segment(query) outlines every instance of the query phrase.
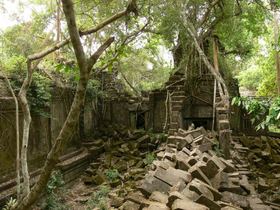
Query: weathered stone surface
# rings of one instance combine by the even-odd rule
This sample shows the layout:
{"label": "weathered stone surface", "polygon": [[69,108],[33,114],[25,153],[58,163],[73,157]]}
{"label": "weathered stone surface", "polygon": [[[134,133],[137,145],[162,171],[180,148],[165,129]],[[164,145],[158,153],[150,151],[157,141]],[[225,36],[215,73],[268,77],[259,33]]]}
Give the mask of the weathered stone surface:
{"label": "weathered stone surface", "polygon": [[173,186],[177,184],[180,180],[181,179],[188,183],[191,179],[191,175],[187,172],[179,169],[175,169],[171,167],[170,166],[167,170],[161,169],[163,168],[158,168],[156,171],[154,176],[159,179],[171,186]]}
{"label": "weathered stone surface", "polygon": [[191,167],[187,161],[188,157],[184,152],[180,151],[176,156],[176,168],[186,171],[188,171]]}
{"label": "weathered stone surface", "polygon": [[221,162],[225,165],[225,167],[224,171],[228,173],[232,173],[236,171],[236,169],[232,163],[231,164],[230,160],[225,160],[225,159],[221,157],[219,158]]}
{"label": "weathered stone surface", "polygon": [[215,202],[207,197],[203,195],[202,195],[195,201],[198,203],[204,205],[208,207],[212,210],[220,210],[221,208],[222,207]]}
{"label": "weathered stone surface", "polygon": [[211,186],[212,185],[210,181],[205,174],[201,171],[197,165],[195,165],[191,167],[188,172],[190,173],[193,178],[196,178],[202,181]]}
{"label": "weathered stone surface", "polygon": [[206,164],[206,169],[207,170],[203,171],[208,178],[210,179],[212,178],[219,172],[220,168],[216,162],[215,160],[211,159],[210,158]]}
{"label": "weathered stone surface", "polygon": [[216,189],[211,186],[206,184],[203,182],[197,179],[193,180],[199,183],[199,184],[204,186],[210,190],[214,197],[214,200],[220,200],[222,198],[222,194]]}
{"label": "weathered stone surface", "polygon": [[240,208],[231,206],[228,206],[221,208],[221,210],[243,210]]}
{"label": "weathered stone surface", "polygon": [[175,200],[180,199],[186,199],[186,197],[182,194],[177,191],[173,191],[175,192],[171,192],[169,195],[167,206],[170,208],[171,208]]}
{"label": "weathered stone surface", "polygon": [[199,204],[196,203],[190,200],[184,199],[185,200],[178,199],[176,200],[175,200],[172,206],[172,210],[209,210],[209,208],[203,205]]}
{"label": "weathered stone surface", "polygon": [[198,199],[200,195],[196,192],[189,189],[189,186],[188,186],[180,193],[189,199],[193,201],[197,200]]}
{"label": "weathered stone surface", "polygon": [[203,144],[199,145],[198,149],[203,153],[204,152],[206,152],[212,149],[212,143],[211,142],[207,142],[205,143],[201,143]]}
{"label": "weathered stone surface", "polygon": [[239,195],[234,193],[228,192],[223,192],[222,194],[223,198],[222,196],[222,201],[235,204],[236,205],[241,207],[242,208],[248,209],[249,207],[249,203],[246,196]]}
{"label": "weathered stone surface", "polygon": [[168,210],[170,209],[166,206],[161,204],[152,204],[146,209],[149,210]]}
{"label": "weathered stone surface", "polygon": [[158,191],[167,193],[169,191],[170,187],[170,185],[150,175],[143,180],[141,185],[139,186],[139,190],[147,197],[149,197],[154,191]]}
{"label": "weathered stone surface", "polygon": [[119,208],[117,207],[119,207],[124,203],[124,199],[120,197],[115,194],[109,194],[110,201],[110,205],[113,207]]}
{"label": "weathered stone surface", "polygon": [[259,177],[258,180],[258,192],[262,193],[263,192],[269,189],[269,186],[263,178]]}
{"label": "weathered stone surface", "polygon": [[218,166],[219,169],[223,171],[226,167],[224,163],[220,160],[220,158],[215,155],[214,154],[210,160],[213,161],[213,165],[214,163],[217,167]]}
{"label": "weathered stone surface", "polygon": [[168,200],[168,195],[166,194],[161,193],[163,192],[156,191],[154,192],[153,192],[149,198],[151,201],[155,201],[165,204],[167,204]]}
{"label": "weathered stone surface", "polygon": [[207,163],[210,158],[211,160],[211,156],[207,153],[203,153],[200,159],[206,163]]}
{"label": "weathered stone surface", "polygon": [[168,139],[168,143],[174,144],[177,145],[178,150],[182,150],[188,143],[184,137],[178,136],[169,136]]}
{"label": "weathered stone surface", "polygon": [[211,191],[203,184],[202,183],[202,182],[196,179],[194,179],[188,186],[189,190],[193,191],[200,195],[204,195],[211,200],[214,200],[214,197]]}
{"label": "weathered stone surface", "polygon": [[120,208],[120,210],[139,210],[140,209],[140,205],[131,201],[126,201]]}
{"label": "weathered stone surface", "polygon": [[269,206],[263,204],[262,200],[256,197],[251,197],[248,199],[250,208],[254,210],[271,210],[273,209]]}
{"label": "weathered stone surface", "polygon": [[185,148],[183,148],[182,153],[183,151],[186,155],[190,156],[191,151],[189,149]]}

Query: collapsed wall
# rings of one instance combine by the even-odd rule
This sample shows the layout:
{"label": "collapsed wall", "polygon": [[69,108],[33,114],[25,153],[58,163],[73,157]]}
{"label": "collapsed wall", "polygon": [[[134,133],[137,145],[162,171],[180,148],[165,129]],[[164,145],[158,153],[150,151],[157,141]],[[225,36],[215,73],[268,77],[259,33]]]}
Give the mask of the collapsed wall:
{"label": "collapsed wall", "polygon": [[243,148],[236,148],[238,152],[244,154],[239,159],[226,160],[217,154],[212,148],[215,143],[212,134],[207,132],[202,127],[197,129],[188,131],[180,129],[175,135],[168,137],[168,141],[166,145],[162,145],[162,151],[157,153],[158,160],[153,162],[153,168],[139,184],[137,191],[127,196],[126,201],[119,209],[133,209],[166,210],[170,209],[199,210],[209,210],[250,209],[254,210],[261,209],[273,209],[269,206],[264,204],[258,197],[253,186],[248,181],[248,176],[250,173],[248,169],[248,165],[240,165],[245,160],[241,159],[245,157]]}

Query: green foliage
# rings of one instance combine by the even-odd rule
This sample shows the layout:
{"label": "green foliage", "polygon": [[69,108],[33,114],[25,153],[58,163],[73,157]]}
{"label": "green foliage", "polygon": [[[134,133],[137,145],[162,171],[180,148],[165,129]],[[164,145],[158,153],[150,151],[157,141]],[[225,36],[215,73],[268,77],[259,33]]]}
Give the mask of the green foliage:
{"label": "green foliage", "polygon": [[5,205],[2,210],[9,210],[13,209],[13,206],[14,208],[17,202],[17,200],[11,197],[7,202]]}
{"label": "green foliage", "polygon": [[110,188],[102,185],[103,186],[100,186],[98,191],[94,192],[91,197],[87,202],[86,204],[87,206],[87,210],[91,210],[92,209],[97,208],[101,210],[105,210],[109,209],[108,206],[108,199],[107,197],[110,191]]}
{"label": "green foliage", "polygon": [[236,97],[232,99],[232,105],[236,105],[245,109],[249,115],[250,115],[252,124],[256,126],[256,130],[264,129],[272,126],[273,127],[277,127],[277,129],[280,125],[279,121],[280,119],[280,98],[275,98],[272,100],[260,100],[243,97]]}
{"label": "green foliage", "polygon": [[54,171],[51,176],[48,182],[46,187],[46,191],[47,195],[46,196],[46,200],[43,209],[46,210],[67,210],[71,208],[65,204],[59,197],[59,191],[60,189],[64,184],[63,176],[61,172],[59,171]]}
{"label": "green foliage", "polygon": [[146,165],[151,165],[156,158],[154,153],[148,153],[143,161]]}
{"label": "green foliage", "polygon": [[105,174],[107,178],[110,182],[114,182],[114,181],[118,180],[120,175],[117,169],[110,169],[106,170]]}

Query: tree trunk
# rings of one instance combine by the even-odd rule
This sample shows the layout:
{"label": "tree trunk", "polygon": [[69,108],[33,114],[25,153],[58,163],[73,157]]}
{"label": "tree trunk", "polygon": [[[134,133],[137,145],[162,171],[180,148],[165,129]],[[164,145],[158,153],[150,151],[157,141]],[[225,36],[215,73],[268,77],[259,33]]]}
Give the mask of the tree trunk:
{"label": "tree trunk", "polygon": [[220,94],[224,101],[225,106],[228,107],[229,107],[229,94],[224,80],[220,74],[220,73],[216,71],[216,70],[212,65],[205,54],[202,50],[197,40],[195,33],[193,32],[193,28],[192,24],[187,22],[187,20],[184,21],[185,28],[186,27],[188,32],[193,39],[195,47],[202,59],[204,63],[210,71],[214,77],[217,81],[218,85],[219,89]]}
{"label": "tree trunk", "polygon": [[27,63],[28,72],[27,70],[27,76],[24,81],[19,93],[18,97],[21,104],[24,119],[23,124],[23,134],[22,138],[21,157],[21,165],[22,169],[23,181],[22,188],[23,186],[23,192],[22,196],[24,197],[28,195],[30,192],[30,179],[28,169],[27,157],[28,149],[29,132],[30,128],[31,120],[31,116],[29,107],[27,99],[27,91],[31,83],[33,70],[32,69],[31,63],[29,60]]}
{"label": "tree trunk", "polygon": [[280,94],[280,62],[279,49],[280,51],[279,42],[279,24],[278,13],[277,9],[275,5],[273,5],[272,8],[273,8],[274,24],[274,37],[275,51],[275,55],[276,73],[276,77],[277,91],[278,97]]}
{"label": "tree trunk", "polygon": [[19,110],[18,101],[13,89],[11,85],[9,80],[5,74],[4,76],[5,80],[10,91],[14,100],[16,112],[15,114],[16,124],[16,149],[17,147],[16,154],[16,173],[17,191],[17,198],[19,201],[21,193],[20,178],[20,168],[21,170],[20,163],[20,152],[19,127]]}
{"label": "tree trunk", "polygon": [[[212,118],[213,116],[212,125],[212,131],[214,131],[215,121],[216,106],[216,102],[217,86],[217,81],[218,80],[214,79],[214,85],[213,102],[213,111]],[[215,38],[213,38],[213,55],[214,67],[217,72],[219,71],[218,58],[218,49]]]}
{"label": "tree trunk", "polygon": [[[80,77],[79,81],[71,108],[66,120],[47,157],[47,159],[42,169],[39,179],[32,189],[31,192],[20,201],[15,208],[19,210],[26,210],[30,209],[30,207],[37,199],[44,189],[47,183],[53,169],[56,165],[62,148],[63,143],[71,138],[73,130],[74,130],[79,120],[79,116],[84,103],[86,93],[86,89],[89,78],[89,74],[93,66],[101,55],[111,44],[114,40],[114,38],[110,38],[102,45],[99,48],[88,60],[86,57],[81,42],[79,33],[77,29],[73,4],[72,0],[62,0],[63,9],[67,22],[68,29],[70,36],[71,41],[73,46],[77,61],[79,67]],[[27,108],[28,106],[26,102]]]}

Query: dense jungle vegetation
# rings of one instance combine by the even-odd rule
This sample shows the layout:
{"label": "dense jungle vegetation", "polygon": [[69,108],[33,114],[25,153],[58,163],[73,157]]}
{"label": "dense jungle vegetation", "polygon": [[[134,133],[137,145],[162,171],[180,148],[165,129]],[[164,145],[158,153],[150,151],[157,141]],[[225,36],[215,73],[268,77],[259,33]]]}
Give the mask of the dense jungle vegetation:
{"label": "dense jungle vegetation", "polygon": [[[39,181],[30,189],[27,174],[24,178],[24,189],[14,209],[28,209],[38,198],[39,194],[46,185],[58,158],[61,144],[69,139],[69,132],[76,124],[85,99],[94,99],[100,97],[111,97],[103,89],[104,84],[99,78],[100,72],[106,72],[114,76],[132,96],[141,97],[144,92],[161,88],[171,75],[178,71],[183,72],[190,86],[194,86],[196,80],[201,74],[201,65],[210,66],[210,71],[221,84],[226,96],[229,88],[238,80],[241,94],[229,92],[228,97],[232,99],[232,105],[242,106],[252,117],[252,121],[258,130],[268,128],[274,131],[279,130],[280,108],[280,59],[279,55],[280,47],[279,37],[280,17],[280,1],[275,0],[119,0],[24,0],[8,1],[0,0],[1,19],[0,38],[0,76],[9,82],[23,112],[24,120],[22,144],[28,145],[28,138],[30,122],[30,111],[49,117],[42,107],[48,106],[52,84],[61,87],[71,87],[76,94],[67,119],[46,161]],[[219,72],[213,66],[214,60],[213,43],[218,49]],[[23,175],[28,173],[23,165]]]}

